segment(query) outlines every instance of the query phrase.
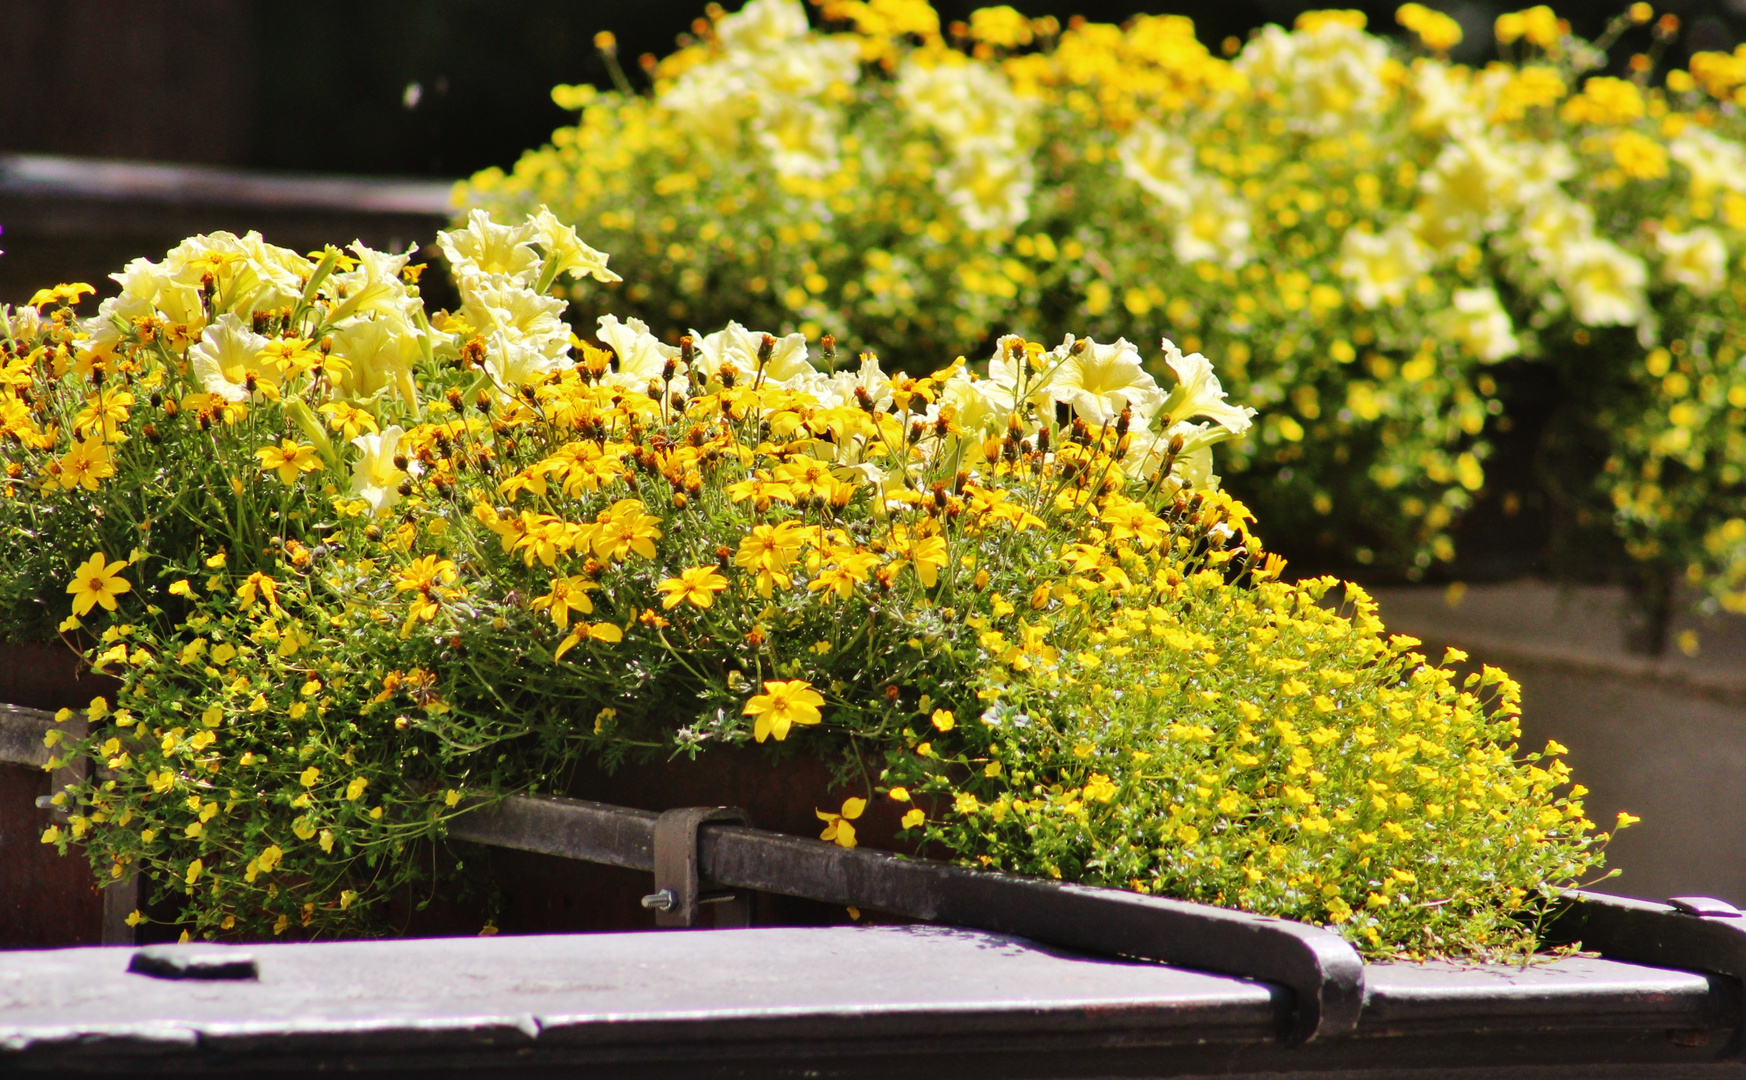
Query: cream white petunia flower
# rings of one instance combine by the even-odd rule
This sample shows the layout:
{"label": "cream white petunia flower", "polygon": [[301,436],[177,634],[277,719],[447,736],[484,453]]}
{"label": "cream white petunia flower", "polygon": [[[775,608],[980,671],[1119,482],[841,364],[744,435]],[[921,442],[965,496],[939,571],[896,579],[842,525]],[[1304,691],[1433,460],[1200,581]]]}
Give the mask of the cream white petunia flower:
{"label": "cream white petunia flower", "polygon": [[1162,343],[1166,364],[1178,380],[1178,384],[1165,399],[1153,425],[1157,428],[1167,428],[1197,416],[1207,417],[1232,434],[1241,434],[1249,428],[1255,410],[1229,403],[1210,362],[1199,353],[1184,354],[1167,338]]}
{"label": "cream white petunia flower", "polygon": [[1727,247],[1720,234],[1709,227],[1699,227],[1686,232],[1663,229],[1657,234],[1656,243],[1663,256],[1662,273],[1666,279],[1684,286],[1698,297],[1714,296],[1727,281]]}
{"label": "cream white petunia flower", "polygon": [[238,316],[227,313],[219,317],[190,349],[189,358],[204,390],[234,403],[252,399],[248,383],[252,374],[256,385],[252,398],[259,401],[264,395],[260,386],[277,387],[278,373],[270,362],[261,359],[259,354],[267,345],[268,339],[256,333]]}
{"label": "cream white petunia flower", "polygon": [[1355,295],[1361,305],[1368,308],[1398,304],[1404,299],[1410,286],[1430,265],[1427,250],[1409,228],[1398,225],[1381,234],[1367,233],[1353,228],[1345,234],[1336,270],[1344,278],[1353,283]]}
{"label": "cream white petunia flower", "polygon": [[[476,209],[470,212],[465,228],[438,232],[437,242],[457,279],[495,275],[507,275],[518,278],[532,274],[539,261],[535,252],[528,246],[537,236],[533,223],[525,222],[514,225],[502,225],[495,222],[486,210]],[[532,285],[531,278],[521,284]]]}
{"label": "cream white petunia flower", "polygon": [[1573,241],[1562,250],[1557,274],[1558,282],[1577,321],[1588,326],[1635,325],[1649,313],[1645,291],[1647,272],[1641,261],[1609,241],[1592,236]]}
{"label": "cream white petunia flower", "polygon": [[528,219],[533,231],[533,239],[545,253],[544,277],[552,279],[567,274],[577,277],[588,276],[599,282],[614,282],[622,280],[619,275],[607,269],[608,256],[581,241],[574,228],[559,221],[546,206],[542,206]]}
{"label": "cream white petunia flower", "polygon": [[1470,353],[1483,362],[1494,363],[1520,353],[1520,342],[1514,333],[1511,319],[1503,308],[1496,292],[1490,288],[1455,290],[1452,296],[1452,312],[1449,321],[1449,333]]}
{"label": "cream white petunia flower", "polygon": [[1054,401],[1069,404],[1078,417],[1095,428],[1114,423],[1124,408],[1130,408],[1137,416],[1150,416],[1161,407],[1166,397],[1151,375],[1144,370],[1137,348],[1122,338],[1111,344],[1100,344],[1088,338],[1076,341],[1070,336],[1053,354],[1059,364],[1049,382],[1048,392]]}
{"label": "cream white petunia flower", "polygon": [[353,463],[352,494],[368,502],[373,511],[379,512],[393,507],[400,499],[399,486],[410,475],[393,463],[405,430],[394,424],[378,434],[359,435],[351,441],[360,451],[360,457]]}
{"label": "cream white petunia flower", "polygon": [[[751,385],[762,365],[764,382],[786,385],[792,380],[811,376],[816,370],[810,362],[805,336],[797,333],[779,337],[748,329],[731,320],[727,327],[707,336],[692,332],[697,352],[697,364],[708,382],[719,385],[721,367],[730,363],[737,373],[738,385]],[[761,362],[759,355],[766,337],[771,339],[770,356]]]}
{"label": "cream white petunia flower", "polygon": [[673,364],[673,374],[665,385],[668,393],[682,393],[687,384],[685,366],[678,361],[680,350],[664,343],[649,333],[647,324],[633,317],[621,323],[613,314],[599,317],[597,338],[611,347],[618,359],[617,370],[607,375],[602,382],[634,391],[646,391],[651,382],[659,382],[669,363]]}

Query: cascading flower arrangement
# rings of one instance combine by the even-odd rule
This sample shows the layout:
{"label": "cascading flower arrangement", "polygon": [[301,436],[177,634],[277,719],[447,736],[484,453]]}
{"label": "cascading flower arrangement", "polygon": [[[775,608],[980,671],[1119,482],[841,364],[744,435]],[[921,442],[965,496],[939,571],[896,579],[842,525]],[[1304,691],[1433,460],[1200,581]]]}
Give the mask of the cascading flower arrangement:
{"label": "cascading flower arrangement", "polygon": [[[1649,80],[1678,21],[1664,16],[1626,79],[1597,74],[1621,33],[1654,19],[1649,4],[1632,4],[1596,43],[1581,41],[1545,6],[1500,17],[1496,28],[1504,59],[1475,70],[1446,60],[1461,27],[1416,3],[1398,9],[1415,49],[1369,34],[1359,12],[1315,11],[1209,54],[1186,18],[1139,16],[1121,27],[986,8],[947,28],[922,0],[824,0],[814,29],[798,0],[754,0],[734,15],[713,8],[675,54],[650,63],[647,94],[558,86],[553,99],[581,117],[506,172],[482,171],[459,191],[465,203],[511,212],[546,203],[617,250],[629,281],[579,301],[578,312],[634,312],[667,338],[733,317],[879,347],[948,356],[1009,331],[1052,341],[1066,331],[1165,337],[1217,354],[1235,394],[1266,408],[1263,423],[1227,451],[1233,485],[1269,522],[1365,563],[1381,559],[1415,574],[1454,555],[1449,529],[1485,488],[1493,435],[1517,422],[1505,383],[1531,364],[1553,371],[1565,412],[1547,446],[1560,477],[1561,520],[1598,523],[1661,590],[1682,576],[1734,611],[1746,604],[1746,380],[1741,247],[1746,228],[1746,54],[1701,53],[1653,87]],[[1493,493],[1508,514],[1537,492]]]}
{"label": "cascading flower arrangement", "polygon": [[820,811],[824,840],[849,845],[869,800],[895,800],[918,847],[977,865],[1181,896],[1331,924],[1371,955],[1490,955],[1527,948],[1558,887],[1596,875],[1603,844],[1558,753],[1519,750],[1515,684],[1491,668],[1461,680],[1385,632],[1363,590],[1327,579],[1288,585],[1213,472],[1212,447],[1250,427],[1253,411],[1230,403],[1206,358],[1161,344],[1162,386],[1129,341],[1000,339],[981,376],[961,358],[920,375],[889,374],[875,355],[729,325],[667,345],[634,318],[599,317],[593,342],[572,336],[553,290],[616,280],[604,257],[544,211],[508,225],[479,212],[438,240],[462,298],[454,312],[427,312],[406,257],[355,246],[300,256],[249,236],[205,235],[115,275],[122,291],[82,319],[74,307],[89,286],[52,289],[5,316],[0,560],[8,567],[9,627],[31,628],[45,611],[122,689],[86,711],[87,735],[48,734],[57,759],[94,758],[92,778],[54,796],[71,816],[42,840],[86,851],[101,882],[141,874],[153,912],[196,936],[360,933],[380,928],[396,891],[429,876],[448,821],[505,792],[556,789],[567,765],[745,746],[824,759],[855,796]]}

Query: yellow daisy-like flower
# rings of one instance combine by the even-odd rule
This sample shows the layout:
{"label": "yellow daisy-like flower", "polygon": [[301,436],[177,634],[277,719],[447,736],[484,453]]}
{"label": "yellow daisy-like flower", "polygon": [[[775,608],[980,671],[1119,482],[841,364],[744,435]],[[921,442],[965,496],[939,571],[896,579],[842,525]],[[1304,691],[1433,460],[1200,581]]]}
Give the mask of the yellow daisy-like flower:
{"label": "yellow daisy-like flower", "polygon": [[90,612],[94,606],[100,605],[107,611],[117,610],[115,596],[131,591],[131,582],[117,576],[128,564],[120,559],[111,564],[101,552],[96,552],[75,571],[73,581],[65,589],[73,598],[74,615],[82,616]]}
{"label": "yellow daisy-like flower", "polygon": [[278,610],[276,599],[277,584],[273,578],[261,572],[254,572],[237,588],[236,594],[243,608],[249,608],[259,599],[264,599],[270,608]]}
{"label": "yellow daisy-like flower", "polygon": [[664,593],[663,608],[669,610],[687,601],[698,608],[708,608],[713,605],[713,593],[726,589],[730,583],[711,566],[686,568],[677,578],[669,578],[659,583],[657,587]]}
{"label": "yellow daisy-like flower", "polygon": [[560,629],[568,630],[571,613],[593,614],[593,603],[586,593],[599,590],[599,585],[585,576],[578,575],[552,579],[550,592],[534,599],[530,605],[534,610],[546,610]]}
{"label": "yellow daisy-like flower", "polygon": [[585,624],[578,622],[570,631],[554,652],[554,661],[561,659],[565,653],[584,640],[593,640],[612,643],[623,641],[623,630],[612,623]]}
{"label": "yellow daisy-like flower", "polygon": [[285,377],[294,377],[321,363],[324,356],[308,347],[313,343],[306,339],[287,338],[270,342],[257,353],[257,359],[269,362]]}
{"label": "yellow daisy-like flower", "polygon": [[744,707],[744,714],[754,717],[754,738],[760,744],[772,735],[779,741],[784,741],[792,725],[812,725],[820,723],[822,718],[819,708],[825,701],[806,679],[787,681],[764,681],[765,693],[752,697]]}
{"label": "yellow daisy-like flower", "polygon": [[276,472],[283,483],[289,485],[295,482],[301,473],[317,471],[325,468],[313,445],[299,444],[288,438],[282,438],[279,446],[267,446],[255,451],[262,464],[262,472]]}
{"label": "yellow daisy-like flower", "polygon": [[741,542],[734,560],[736,565],[746,572],[755,574],[759,594],[766,599],[771,598],[773,586],[791,587],[792,581],[787,571],[797,557],[803,540],[799,526],[790,520],[775,526],[757,525]]}
{"label": "yellow daisy-like flower", "polygon": [[659,518],[646,513],[645,505],[639,499],[627,499],[618,501],[599,521],[594,536],[593,547],[595,555],[601,559],[616,560],[625,558],[628,551],[647,559],[656,559],[657,551],[654,543],[661,535],[658,528]]}
{"label": "yellow daisy-like flower", "polygon": [[327,417],[330,427],[341,434],[348,442],[362,434],[379,433],[380,429],[374,416],[366,411],[342,402],[323,404],[317,411]]}
{"label": "yellow daisy-like flower", "polygon": [[28,306],[40,308],[55,303],[76,304],[82,296],[95,294],[95,288],[85,283],[72,283],[58,285],[51,289],[39,289],[30,299]]}
{"label": "yellow daisy-like flower", "polygon": [[113,476],[115,472],[110,451],[104,443],[96,439],[87,439],[82,442],[75,443],[59,461],[61,486],[69,490],[81,486],[92,491],[98,490],[100,481]]}
{"label": "yellow daisy-like flower", "polygon": [[815,815],[827,824],[820,837],[822,840],[834,842],[846,848],[854,848],[857,844],[856,831],[850,820],[860,818],[866,806],[866,800],[858,797],[850,797],[843,803],[840,814],[815,810]]}

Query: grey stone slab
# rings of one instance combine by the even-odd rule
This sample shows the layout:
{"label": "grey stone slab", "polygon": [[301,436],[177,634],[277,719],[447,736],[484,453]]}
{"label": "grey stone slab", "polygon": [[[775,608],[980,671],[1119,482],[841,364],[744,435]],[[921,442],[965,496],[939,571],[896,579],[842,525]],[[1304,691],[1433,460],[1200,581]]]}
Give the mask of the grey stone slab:
{"label": "grey stone slab", "polygon": [[776,929],[249,946],[259,968],[259,981],[168,982],[126,972],[132,949],[98,948],[0,954],[0,1047],[15,1053],[54,1045],[211,1048],[313,1038],[332,1048],[337,1037],[467,1045],[545,1041],[663,1041],[677,1035],[731,1040],[808,1031],[819,1037],[851,1026],[858,1037],[913,1031],[922,1017],[933,1034],[992,1032],[1009,1025],[1034,1030],[1193,1029],[1197,1038],[1217,1030],[1237,1039],[1271,1040],[1289,1006],[1289,995],[1264,984],[1147,964],[1074,957],[996,935],[934,927]]}
{"label": "grey stone slab", "polygon": [[1391,1027],[1424,1030],[1459,1025],[1495,1027],[1501,1023],[1541,1025],[1553,1018],[1563,1027],[1633,1025],[1690,1028],[1730,1025],[1737,1012],[1737,998],[1721,979],[1698,973],[1576,956],[1552,961],[1538,960],[1527,965],[1503,964],[1473,965],[1446,962],[1373,964],[1366,967],[1366,1001],[1360,1030]]}
{"label": "grey stone slab", "polygon": [[1277,987],[1154,964],[1084,957],[984,932],[915,926],[803,928],[253,945],[259,980],[166,980],[128,973],[131,948],[0,953],[0,1072],[193,1074],[235,1076],[333,1071],[374,1077],[511,1076],[735,1077],[942,1080],[1048,1077],[1288,1075],[1358,1077],[1742,1076],[1738,1065],[1719,1065],[1738,1014],[1738,993],[1702,975],[1577,957],[1530,965],[1386,964],[1367,967],[1366,1013],[1355,1036],[1293,1048],[1282,1043],[1291,996]]}
{"label": "grey stone slab", "polygon": [[40,767],[49,760],[51,752],[43,743],[44,733],[53,727],[53,714],[0,703],[0,763]]}

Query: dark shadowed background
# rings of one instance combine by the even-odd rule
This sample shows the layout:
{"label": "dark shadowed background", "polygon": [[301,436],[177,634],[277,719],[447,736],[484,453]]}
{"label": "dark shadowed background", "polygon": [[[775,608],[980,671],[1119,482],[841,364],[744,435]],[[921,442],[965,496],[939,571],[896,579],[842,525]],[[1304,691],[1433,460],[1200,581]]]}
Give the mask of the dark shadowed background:
{"label": "dark shadowed background", "polygon": [[[634,81],[639,53],[665,54],[704,8],[701,0],[269,0],[0,0],[0,153],[47,153],[294,170],[457,177],[491,164],[506,166],[567,120],[548,95],[554,83],[608,82],[591,40],[597,30],[613,30]],[[1016,5],[1028,13],[1120,22],[1140,10],[1189,14],[1209,47],[1271,21],[1288,24],[1303,9],[1341,5],[1272,0],[1034,0]],[[1655,6],[1681,15],[1683,30],[1668,59],[1681,64],[1689,50],[1730,49],[1746,36],[1746,0],[1684,0]],[[1430,4],[1454,15],[1468,31],[1456,59],[1480,63],[1493,55],[1490,26],[1497,13],[1527,4],[1466,1]],[[1583,33],[1592,34],[1627,3],[1586,0],[1555,5]],[[1395,1],[1360,3],[1375,30],[1393,32]],[[964,18],[979,2],[942,0],[937,5],[944,19]]]}

